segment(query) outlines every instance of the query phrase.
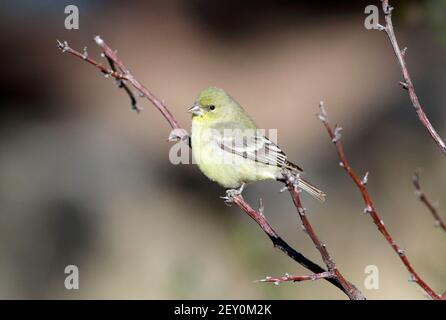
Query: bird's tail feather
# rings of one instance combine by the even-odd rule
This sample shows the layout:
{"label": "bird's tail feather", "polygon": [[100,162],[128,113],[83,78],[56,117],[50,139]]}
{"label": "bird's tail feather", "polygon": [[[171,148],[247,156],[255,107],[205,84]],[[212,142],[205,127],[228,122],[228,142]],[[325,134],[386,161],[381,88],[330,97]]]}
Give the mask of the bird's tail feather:
{"label": "bird's tail feather", "polygon": [[321,202],[324,202],[325,200],[326,194],[321,190],[316,187],[307,181],[301,178],[299,178],[299,182],[298,187],[305,191],[315,198]]}
{"label": "bird's tail feather", "polygon": [[326,194],[321,190],[316,187],[307,181],[299,177],[299,174],[303,172],[302,168],[295,164],[289,161],[286,161],[285,165],[285,169],[291,171],[291,173],[297,177],[299,184],[298,182],[298,187],[305,191],[315,198],[321,202],[325,201]]}
{"label": "bird's tail feather", "polygon": [[303,170],[302,168],[295,164],[287,160],[285,163],[285,168],[293,172],[302,172]]}

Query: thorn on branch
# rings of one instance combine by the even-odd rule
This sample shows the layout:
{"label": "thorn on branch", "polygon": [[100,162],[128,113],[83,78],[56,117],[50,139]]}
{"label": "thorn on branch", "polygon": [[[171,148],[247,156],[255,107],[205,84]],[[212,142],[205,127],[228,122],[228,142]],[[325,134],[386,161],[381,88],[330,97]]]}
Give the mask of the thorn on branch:
{"label": "thorn on branch", "polygon": [[408,83],[401,81],[399,83],[403,89],[408,90],[409,86]]}
{"label": "thorn on branch", "polygon": [[369,173],[368,170],[361,181],[364,186],[367,185],[368,181]]}
{"label": "thorn on branch", "polygon": [[378,23],[377,25],[376,23],[376,30],[381,31],[385,31],[386,29],[387,28],[382,25]]}
{"label": "thorn on branch", "polygon": [[317,115],[319,120],[320,120],[325,123],[328,122],[327,113],[325,108],[324,103],[323,101],[320,101],[319,108],[319,113]]}
{"label": "thorn on branch", "polygon": [[387,10],[387,14],[390,15],[394,9],[394,7],[393,7],[389,5],[388,4]]}
{"label": "thorn on branch", "polygon": [[259,198],[259,206],[258,211],[260,214],[260,215],[264,217],[264,212],[265,208],[263,203],[262,198]]}
{"label": "thorn on branch", "polygon": [[88,55],[87,46],[84,46],[83,51],[83,58],[85,61],[88,57]]}
{"label": "thorn on branch", "polygon": [[100,46],[103,45],[104,42],[100,35],[98,35],[94,37],[94,41]]}
{"label": "thorn on branch", "polygon": [[401,50],[401,54],[404,58],[406,55],[406,53],[408,48],[406,47],[405,47]]}
{"label": "thorn on branch", "polygon": [[63,51],[61,52],[65,52],[69,50],[70,48],[67,41],[60,42],[62,41],[57,40],[57,47]]}
{"label": "thorn on branch", "polygon": [[342,137],[342,132],[343,128],[337,125],[336,124],[334,131],[334,136],[332,140],[333,143],[337,143]]}
{"label": "thorn on branch", "polygon": [[405,250],[401,248],[399,248],[398,251],[399,256],[403,257],[404,255],[405,257]]}
{"label": "thorn on branch", "polygon": [[364,208],[363,212],[364,214],[368,214],[373,212],[373,208],[369,205],[368,205]]}

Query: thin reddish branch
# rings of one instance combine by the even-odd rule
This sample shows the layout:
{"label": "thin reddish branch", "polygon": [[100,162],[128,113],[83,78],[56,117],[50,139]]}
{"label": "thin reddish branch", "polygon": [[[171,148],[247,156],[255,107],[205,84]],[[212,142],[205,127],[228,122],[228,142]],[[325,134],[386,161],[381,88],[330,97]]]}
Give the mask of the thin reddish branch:
{"label": "thin reddish branch", "polygon": [[366,207],[363,213],[368,213],[377,227],[394,251],[399,257],[409,272],[412,280],[418,284],[431,298],[437,300],[442,297],[434,291],[417,273],[406,256],[405,252],[394,240],[385,226],[383,221],[374,206],[372,200],[366,187],[366,179],[362,180],[359,178],[350,165],[345,154],[343,146],[341,142],[340,127],[337,127],[333,130],[329,124],[326,111],[322,102],[321,101],[318,117],[324,125],[330,137],[336,148],[341,164],[341,165],[359,189],[363,198]]}
{"label": "thin reddish branch", "polygon": [[99,35],[94,38],[96,43],[100,46],[104,54],[113,61],[116,65],[122,72],[125,76],[125,80],[129,81],[138,91],[141,94],[147,98],[161,113],[168,122],[173,129],[179,129],[181,128],[177,120],[176,120],[162,100],[159,99],[137,80],[125,65],[118,57],[116,51],[112,50]]}
{"label": "thin reddish branch", "polygon": [[444,155],[446,155],[446,144],[437,132],[433,126],[425,113],[416,93],[415,88],[410,76],[405,59],[405,49],[401,50],[399,46],[396,38],[392,21],[392,13],[393,7],[390,6],[388,0],[382,0],[382,8],[385,15],[386,26],[379,26],[379,29],[385,31],[390,41],[402,72],[404,82],[400,82],[402,87],[407,90],[411,101],[420,121],[427,130]]}
{"label": "thin reddish branch", "polygon": [[289,176],[286,183],[294,204],[298,212],[298,215],[302,223],[304,229],[311,239],[313,243],[319,252],[328,270],[332,275],[333,278],[337,279],[351,300],[364,300],[365,298],[363,295],[354,285],[347,281],[338,269],[325,244],[321,242],[310,222],[306,213],[306,210],[303,205],[300,196],[300,190],[295,182],[295,178]]}
{"label": "thin reddish branch", "polygon": [[446,230],[446,224],[439,214],[437,209],[435,205],[427,198],[421,187],[419,174],[420,173],[416,172],[415,173],[412,180],[416,191],[416,194],[419,199],[428,209],[431,213],[434,218],[435,222],[435,225],[441,227],[445,232]]}
{"label": "thin reddish branch", "polygon": [[[177,130],[172,131],[168,139],[173,140],[183,139],[188,137],[186,130],[182,129],[178,122],[163,102],[154,95],[136,79],[122,61],[117,55],[116,51],[112,50],[98,35],[94,40],[101,48],[104,55],[110,63],[111,69],[106,67],[89,57],[85,49],[83,54],[71,48],[66,41],[62,42],[58,41],[58,46],[61,50],[89,63],[107,76],[111,76],[117,80],[124,81],[128,81],[140,94],[148,99],[162,114],[172,128]],[[278,248],[299,264],[316,274],[322,274],[327,271],[294,249],[278,236],[262,213],[255,210],[244,200],[242,196],[234,196],[231,200],[238,205],[240,209],[246,213],[253,219],[254,219],[271,240],[274,246]],[[326,277],[325,279],[348,295],[350,294],[345,291],[344,287],[336,278]],[[126,91],[132,99],[133,96],[128,87],[125,86]],[[113,70],[116,66],[119,70]]]}
{"label": "thin reddish branch", "polygon": [[268,276],[263,279],[259,280],[259,282],[266,282],[273,283],[277,285],[281,282],[295,282],[308,281],[312,281],[322,279],[332,278],[334,277],[332,272],[327,271],[321,273],[306,275],[286,275],[282,277],[272,277]]}
{"label": "thin reddish branch", "polygon": [[68,53],[76,57],[85,61],[98,69],[107,76],[111,76],[117,80],[126,81],[130,82],[135,89],[139,92],[139,94],[147,98],[161,113],[170,125],[172,129],[182,129],[175,132],[178,136],[179,133],[178,140],[186,137],[187,135],[173,115],[171,113],[163,101],[159,99],[137,80],[117,55],[116,51],[112,50],[100,36],[96,36],[94,40],[102,50],[105,57],[120,69],[120,71],[115,71],[109,68],[89,57],[86,51],[82,53],[71,48],[66,41],[62,42],[58,41],[58,46],[64,53]]}
{"label": "thin reddish branch", "polygon": [[[241,195],[237,195],[230,198],[230,202],[235,203],[256,222],[267,235],[270,239],[275,247],[281,250],[291,258],[307,269],[316,274],[324,273],[326,270],[310,260],[294,249],[285,242],[273,229],[270,225],[268,221],[261,210],[258,211],[253,209],[244,199]],[[328,277],[325,279],[340,289],[347,295],[349,295],[349,292],[345,290],[344,286],[340,283],[338,279],[330,277]]]}
{"label": "thin reddish branch", "polygon": [[84,52],[82,53],[69,47],[67,41],[61,42],[62,41],[57,41],[57,45],[60,50],[64,53],[68,53],[76,57],[85,61],[98,69],[104,74],[108,77],[109,76],[110,76],[118,80],[127,80],[126,76],[124,75],[120,72],[114,71],[106,67],[101,63],[100,63],[93,59],[89,57],[87,52],[86,51],[86,47],[84,48]]}

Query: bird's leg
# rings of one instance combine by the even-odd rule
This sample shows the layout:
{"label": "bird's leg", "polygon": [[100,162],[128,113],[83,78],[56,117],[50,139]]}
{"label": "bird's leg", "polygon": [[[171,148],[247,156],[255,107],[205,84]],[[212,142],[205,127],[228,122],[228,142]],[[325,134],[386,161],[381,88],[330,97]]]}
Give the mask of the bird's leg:
{"label": "bird's leg", "polygon": [[191,140],[189,135],[186,130],[182,129],[174,128],[169,134],[168,141],[174,142],[183,141],[191,147]]}
{"label": "bird's leg", "polygon": [[[287,184],[287,182],[291,182],[294,188],[300,188],[299,183],[300,185],[300,176],[301,172],[293,172],[288,170],[284,170],[280,173],[282,173],[283,178],[278,180],[283,182],[283,183]],[[279,191],[282,192],[283,192],[287,190],[288,188],[289,187],[285,186]]]}
{"label": "bird's leg", "polygon": [[225,202],[227,205],[231,205],[233,202],[233,198],[241,195],[245,187],[246,183],[243,183],[239,188],[233,189],[227,189],[226,191],[226,195],[223,197],[221,197]]}

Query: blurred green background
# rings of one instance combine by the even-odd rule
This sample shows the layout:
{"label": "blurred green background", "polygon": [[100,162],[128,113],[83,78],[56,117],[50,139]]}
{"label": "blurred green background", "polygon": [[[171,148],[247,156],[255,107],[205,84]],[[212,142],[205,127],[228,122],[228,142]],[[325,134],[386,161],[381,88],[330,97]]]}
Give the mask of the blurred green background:
{"label": "blurred green background", "polygon": [[[446,203],[446,161],[416,118],[406,92],[397,85],[402,76],[385,33],[364,29],[364,6],[380,1],[233,1],[71,1],[2,1],[0,8],[0,38],[2,66],[0,112],[0,298],[123,299],[264,299],[346,299],[342,293],[324,281],[272,285],[253,282],[266,276],[309,273],[273,247],[268,239],[254,223],[236,207],[227,207],[219,198],[225,191],[207,180],[194,165],[172,165],[169,161],[168,125],[150,104],[140,101],[145,110],[140,116],[130,111],[128,97],[88,64],[59,52],[55,39],[66,40],[79,51],[88,44],[90,56],[99,59],[99,52],[91,40],[99,33],[119,54],[137,78],[167,103],[182,125],[189,129],[191,116],[186,112],[200,90],[211,85],[223,87],[247,109],[261,128],[278,128],[278,142],[292,160],[305,168],[307,178],[327,192],[328,199],[323,205],[304,195],[312,223],[346,277],[358,286],[369,299],[426,299],[418,286],[408,281],[408,273],[364,211],[360,194],[339,166],[336,153],[316,115],[319,100],[325,100],[330,120],[344,127],[343,142],[352,165],[360,174],[370,171],[369,190],[388,229],[407,253],[417,271],[438,293],[446,289],[446,233],[433,227],[432,217],[414,195],[411,178],[415,168],[422,168],[422,183],[430,198]],[[407,61],[422,103],[437,130],[446,137],[446,72],[446,0],[393,1],[395,30],[401,46],[408,46]],[[279,194],[280,184],[271,182],[248,186],[245,196],[255,206],[262,197],[266,214],[275,229],[298,250],[320,263],[320,257],[301,227],[288,194]],[[80,271],[80,290],[64,289],[64,266],[76,264]],[[67,4],[76,4],[80,12],[80,30],[66,30],[64,9]],[[364,286],[366,265],[378,266],[380,290],[367,290]]]}

